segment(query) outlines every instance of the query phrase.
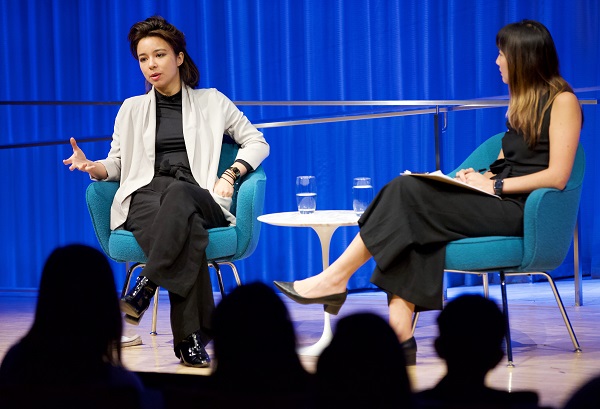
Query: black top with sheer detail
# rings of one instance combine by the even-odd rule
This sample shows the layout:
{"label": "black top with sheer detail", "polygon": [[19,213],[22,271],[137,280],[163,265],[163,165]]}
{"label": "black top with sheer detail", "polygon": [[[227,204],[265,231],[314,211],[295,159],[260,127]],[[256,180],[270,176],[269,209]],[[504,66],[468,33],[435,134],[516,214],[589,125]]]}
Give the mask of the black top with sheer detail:
{"label": "black top with sheer detail", "polygon": [[161,94],[155,90],[156,100],[156,141],[155,150],[156,154],[155,163],[155,169],[163,167],[166,160],[171,165],[176,165],[181,166],[190,170],[190,166],[185,144],[183,132],[182,105],[182,90],[171,96],[166,96]]}

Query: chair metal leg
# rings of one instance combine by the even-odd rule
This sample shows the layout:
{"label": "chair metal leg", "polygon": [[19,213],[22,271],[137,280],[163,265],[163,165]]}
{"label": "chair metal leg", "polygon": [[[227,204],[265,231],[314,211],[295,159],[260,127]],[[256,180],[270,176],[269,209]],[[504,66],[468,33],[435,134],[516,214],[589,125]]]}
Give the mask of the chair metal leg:
{"label": "chair metal leg", "polygon": [[412,335],[413,337],[416,329],[417,323],[420,313],[421,312],[415,312],[413,316],[412,327]]}
{"label": "chair metal leg", "polygon": [[577,339],[571,323],[566,312],[565,308],[554,281],[552,277],[548,273],[544,272],[535,273],[533,274],[542,275],[546,277],[551,287],[555,297],[558,306],[572,341],[574,347],[576,352],[582,352],[581,348]]}
{"label": "chair metal leg", "polygon": [[220,291],[222,297],[225,297],[225,292],[223,280],[219,264],[215,262],[211,262],[209,265],[213,267],[215,270],[217,275],[218,283]]}
{"label": "chair metal leg", "polygon": [[483,286],[484,296],[487,299],[489,299],[489,278],[488,273],[482,273]]}
{"label": "chair metal leg", "polygon": [[157,333],[156,329],[157,327],[158,303],[159,305],[159,295],[160,287],[157,286],[154,297],[153,310],[153,314],[152,321],[151,330],[150,334],[155,336]]}
{"label": "chair metal leg", "polygon": [[505,337],[506,339],[506,346],[508,363],[507,366],[510,367],[514,367],[512,351],[512,344],[511,340],[509,320],[508,307],[506,285],[506,279],[504,271],[500,271],[501,291],[502,302],[503,310],[503,314],[505,319],[506,327]]}
{"label": "chair metal leg", "polygon": [[239,276],[238,271],[234,263],[226,261],[227,262],[222,262],[222,264],[228,265],[232,270],[234,277],[236,281],[237,286],[241,286],[241,281]]}
{"label": "chair metal leg", "polygon": [[443,274],[443,284],[442,282],[443,288],[443,299],[442,297],[443,302],[447,301],[448,299],[447,293],[448,279],[448,274],[449,273],[445,272]]}
{"label": "chair metal leg", "polygon": [[546,272],[533,272],[529,273],[507,273],[507,275],[542,275],[547,279],[554,294],[554,296],[564,321],[565,325],[570,336],[574,347],[575,348],[574,352],[582,352],[581,348],[574,331],[571,323],[569,319],[565,308],[555,283],[551,275]]}
{"label": "chair metal leg", "polygon": [[[142,263],[136,263],[126,269],[126,275],[124,284],[121,293],[121,298],[123,298],[127,293],[129,289],[130,283],[131,278],[134,271],[138,268],[144,268],[146,264]],[[126,262],[126,266],[130,265]]]}
{"label": "chair metal leg", "polygon": [[[215,262],[216,261],[212,261],[208,264],[215,269],[217,275],[218,283],[220,291],[222,297],[225,297],[226,294],[222,275],[219,263]],[[221,263],[229,266],[232,270],[237,286],[241,286],[241,281],[236,267],[234,263],[226,261],[222,261]]]}

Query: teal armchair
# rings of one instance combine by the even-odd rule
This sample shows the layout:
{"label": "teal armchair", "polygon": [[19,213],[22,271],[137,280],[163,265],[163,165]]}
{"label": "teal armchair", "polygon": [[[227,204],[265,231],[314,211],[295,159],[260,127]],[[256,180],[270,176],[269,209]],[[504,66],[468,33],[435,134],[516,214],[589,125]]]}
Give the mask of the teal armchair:
{"label": "teal armchair", "polygon": [[[220,290],[223,296],[225,292],[220,266],[222,264],[229,265],[233,272],[237,285],[241,284],[238,272],[233,262],[250,256],[254,251],[258,242],[261,223],[257,221],[257,217],[262,214],[265,196],[266,176],[261,165],[254,171],[247,174],[236,184],[231,212],[236,215],[236,225],[211,229],[209,231],[209,243],[206,250],[207,261],[216,271]],[[101,182],[91,182],[86,191],[86,200],[95,233],[102,249],[113,261],[131,263],[131,267],[127,269],[126,279],[122,291],[123,297],[128,290],[132,274],[136,269],[144,267],[147,259],[131,232],[122,229],[110,230],[110,210],[114,196],[119,186],[118,182]],[[234,162],[238,149],[238,145],[223,143],[218,174],[222,174],[224,170]],[[156,334],[156,323],[158,303],[158,288],[153,309],[152,334]]]}
{"label": "teal armchair", "polygon": [[[545,188],[535,190],[529,196],[526,202],[524,212],[524,237],[493,236],[463,239],[451,242],[446,247],[445,271],[451,272],[483,275],[484,294],[488,297],[488,274],[497,271],[500,275],[502,305],[505,318],[508,324],[508,307],[506,291],[506,277],[518,275],[540,275],[547,279],[551,287],[576,352],[582,351],[579,344],[553,279],[548,271],[555,269],[561,265],[568,253],[576,223],[585,168],[585,154],[580,144],[577,152],[571,176],[564,190]],[[476,169],[486,168],[496,159],[501,147],[502,132],[490,138],[481,145],[459,166],[449,175],[453,177],[458,170],[472,167]],[[506,340],[508,364],[513,367],[510,326],[507,324]]]}

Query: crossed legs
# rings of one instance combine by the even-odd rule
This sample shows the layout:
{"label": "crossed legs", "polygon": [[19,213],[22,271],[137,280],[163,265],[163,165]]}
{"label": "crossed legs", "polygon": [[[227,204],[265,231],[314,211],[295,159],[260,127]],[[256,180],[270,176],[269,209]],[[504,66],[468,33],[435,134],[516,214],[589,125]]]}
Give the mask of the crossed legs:
{"label": "crossed legs", "polygon": [[[363,264],[369,260],[372,256],[366,247],[359,232],[339,258],[320,274],[298,281],[294,282],[294,288],[297,293],[306,298],[316,298],[334,294],[342,293],[346,290],[349,279]],[[412,317],[415,305],[399,297],[394,295],[391,300],[389,306],[389,322],[399,338],[400,342],[404,342],[412,337]]]}

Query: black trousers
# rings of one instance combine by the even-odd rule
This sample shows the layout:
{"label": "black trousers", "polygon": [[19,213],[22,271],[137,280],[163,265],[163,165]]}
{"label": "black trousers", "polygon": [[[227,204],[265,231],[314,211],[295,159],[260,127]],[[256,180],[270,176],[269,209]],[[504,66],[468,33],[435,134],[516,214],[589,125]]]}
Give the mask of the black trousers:
{"label": "black trousers", "polygon": [[501,200],[495,197],[439,182],[407,176],[399,176],[386,185],[376,196],[359,221],[361,237],[377,264],[370,281],[387,292],[389,297],[396,295],[414,304],[417,311],[442,308],[442,290],[446,243],[468,237],[477,237],[494,235],[523,236],[523,203],[516,200]]}
{"label": "black trousers", "polygon": [[202,342],[206,345],[212,338],[210,322],[214,306],[213,294],[205,252],[208,242],[208,229],[228,225],[221,208],[214,200],[208,191],[187,180],[180,180],[174,177],[158,175],[154,178],[151,183],[135,192],[132,196],[129,212],[125,227],[133,233],[148,259],[142,274],[158,285],[168,290],[171,306],[171,325],[175,346],[193,332],[200,330]]}

